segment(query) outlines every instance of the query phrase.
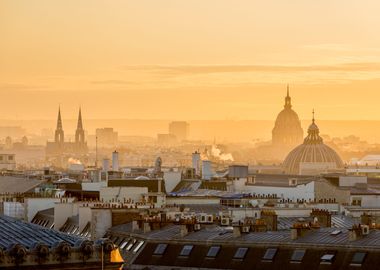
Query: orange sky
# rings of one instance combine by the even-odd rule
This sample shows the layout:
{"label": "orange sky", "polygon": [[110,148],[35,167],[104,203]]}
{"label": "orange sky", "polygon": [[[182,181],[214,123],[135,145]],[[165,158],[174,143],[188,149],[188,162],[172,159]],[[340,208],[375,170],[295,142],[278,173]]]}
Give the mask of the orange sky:
{"label": "orange sky", "polygon": [[268,0],[264,1],[244,0],[119,0],[108,1],[94,0],[1,0],[0,5],[0,118],[22,119],[41,118],[55,118],[58,104],[62,105],[66,118],[76,118],[77,108],[81,103],[87,118],[238,119],[274,119],[282,105],[287,83],[290,84],[294,107],[302,119],[310,118],[311,110],[315,107],[319,119],[380,119],[380,27],[380,2],[367,0]]}

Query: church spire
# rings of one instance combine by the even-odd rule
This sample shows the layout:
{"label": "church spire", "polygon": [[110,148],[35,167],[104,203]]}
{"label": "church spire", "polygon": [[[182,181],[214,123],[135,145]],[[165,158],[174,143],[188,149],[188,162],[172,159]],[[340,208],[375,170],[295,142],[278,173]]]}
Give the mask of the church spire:
{"label": "church spire", "polygon": [[284,108],[287,109],[291,109],[292,105],[291,104],[291,98],[289,92],[289,85],[287,85],[287,96],[285,98],[285,103]]}
{"label": "church spire", "polygon": [[79,111],[77,126],[77,130],[82,130],[83,128],[82,117],[81,112],[81,108],[80,106]]}
{"label": "church spire", "polygon": [[58,114],[57,125],[55,133],[55,142],[60,144],[61,146],[64,142],[64,131],[63,131],[61,115],[60,106],[59,107]]}
{"label": "church spire", "polygon": [[57,128],[55,129],[60,130],[64,129],[63,128],[62,125],[62,121],[61,116],[60,105],[59,107],[58,115],[57,124]]}
{"label": "church spire", "polygon": [[77,127],[75,135],[75,141],[79,147],[85,146],[84,145],[85,143],[84,132],[82,120],[81,108],[80,106],[79,111]]}

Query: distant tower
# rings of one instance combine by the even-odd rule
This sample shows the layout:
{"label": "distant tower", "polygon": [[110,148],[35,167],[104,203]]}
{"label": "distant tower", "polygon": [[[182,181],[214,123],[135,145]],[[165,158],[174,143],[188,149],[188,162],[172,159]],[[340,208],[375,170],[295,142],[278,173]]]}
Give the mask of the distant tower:
{"label": "distant tower", "polygon": [[289,86],[287,86],[287,94],[285,100],[284,108],[278,115],[276,120],[275,125],[272,131],[272,143],[277,147],[284,147],[288,151],[289,151],[296,146],[303,142],[303,130],[301,126],[301,123],[296,112],[292,109],[291,98],[289,94]]}
{"label": "distant tower", "polygon": [[287,109],[291,109],[292,107],[291,102],[291,98],[289,94],[289,85],[287,85],[287,96],[285,98],[285,103],[284,108]]}
{"label": "distant tower", "polygon": [[82,121],[81,108],[79,108],[79,112],[78,119],[77,127],[75,135],[75,142],[78,146],[80,145],[84,145],[85,143],[84,132],[83,125]]}
{"label": "distant tower", "polygon": [[62,126],[62,121],[61,116],[60,107],[59,107],[57,123],[57,126],[55,132],[55,142],[59,144],[63,145],[64,141],[64,132]]}

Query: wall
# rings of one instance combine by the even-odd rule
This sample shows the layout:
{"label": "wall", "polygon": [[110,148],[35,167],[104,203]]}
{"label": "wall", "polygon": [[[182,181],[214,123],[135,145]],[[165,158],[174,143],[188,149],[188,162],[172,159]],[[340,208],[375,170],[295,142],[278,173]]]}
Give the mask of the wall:
{"label": "wall", "polygon": [[345,186],[350,187],[355,186],[356,183],[362,183],[366,184],[367,182],[367,177],[365,176],[340,176],[339,179],[339,186],[341,187]]}
{"label": "wall", "polygon": [[249,185],[245,186],[245,192],[254,193],[256,194],[267,195],[277,194],[278,198],[289,199],[293,201],[297,201],[297,199],[301,200],[303,199],[307,201],[309,200],[314,200],[315,196],[315,184],[314,186],[315,181],[312,182],[295,186],[288,186],[284,187],[276,186],[269,186]]}
{"label": "wall", "polygon": [[[50,208],[54,208],[56,203],[59,203],[61,199],[59,198],[26,198],[25,201],[25,218],[28,222],[32,222],[31,221],[37,213],[39,211],[45,210]],[[69,198],[67,199],[70,203],[71,202],[75,199],[73,198]]]}
{"label": "wall", "polygon": [[321,179],[322,180],[315,181],[315,195],[317,202],[321,199],[330,199],[335,198],[337,203],[343,204],[344,203],[349,203],[350,199],[350,190],[346,189],[343,189],[331,184],[327,180]]}
{"label": "wall", "polygon": [[105,202],[111,202],[113,198],[115,201],[120,200],[120,202],[123,202],[125,198],[126,200],[131,199],[135,201],[135,202],[139,202],[143,199],[143,195],[148,193],[148,188],[146,187],[104,187],[100,189],[100,200],[102,200]]}
{"label": "wall", "polygon": [[112,227],[112,214],[111,209],[92,209],[91,230],[91,238],[94,239],[102,238],[105,234],[108,229]]}
{"label": "wall", "polygon": [[181,172],[164,172],[164,176],[163,176],[165,183],[166,190],[167,192],[171,192],[175,187],[181,180]]}
{"label": "wall", "polygon": [[166,197],[166,204],[171,205],[175,204],[179,205],[184,204],[215,204],[219,205],[220,201],[220,199],[215,197],[208,198],[206,197],[199,197],[193,196],[195,197]]}
{"label": "wall", "polygon": [[67,218],[74,216],[78,214],[78,207],[76,204],[72,203],[56,203],[54,206],[54,225],[55,223],[54,229],[59,230],[63,225],[66,222]]}

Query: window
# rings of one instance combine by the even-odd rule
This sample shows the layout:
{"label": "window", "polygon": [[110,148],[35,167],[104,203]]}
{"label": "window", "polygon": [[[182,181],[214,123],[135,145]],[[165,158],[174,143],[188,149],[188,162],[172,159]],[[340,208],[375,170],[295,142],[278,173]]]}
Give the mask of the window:
{"label": "window", "polygon": [[362,198],[360,197],[353,197],[352,200],[352,205],[357,206],[361,206],[362,200]]}
{"label": "window", "polygon": [[335,253],[328,253],[324,254],[321,258],[321,263],[326,264],[331,264],[333,261],[335,257]]}
{"label": "window", "polygon": [[213,246],[211,247],[210,247],[209,251],[208,249],[207,257],[214,258],[217,256],[220,250],[220,246]]}
{"label": "window", "polygon": [[248,249],[249,248],[238,248],[236,252],[235,251],[234,259],[244,259],[247,253]]}
{"label": "window", "polygon": [[144,241],[139,241],[135,248],[133,250],[134,253],[137,253],[144,243]]}
{"label": "window", "polygon": [[274,258],[277,252],[277,248],[268,248],[265,253],[262,259],[265,261],[272,261]]}
{"label": "window", "polygon": [[120,249],[124,249],[128,243],[128,240],[124,241],[120,246]]}
{"label": "window", "polygon": [[130,251],[134,244],[135,244],[136,240],[134,239],[132,240],[131,240],[126,249],[128,251]]}
{"label": "window", "polygon": [[302,262],[304,256],[306,252],[306,250],[302,250],[300,249],[298,250],[294,250],[291,258],[291,262],[293,262],[297,263]]}
{"label": "window", "polygon": [[355,252],[353,256],[351,261],[351,265],[357,265],[361,266],[364,261],[366,257],[367,253],[365,252]]}
{"label": "window", "polygon": [[180,253],[180,256],[189,256],[193,248],[193,245],[184,245]]}
{"label": "window", "polygon": [[126,239],[124,238],[119,238],[117,242],[113,243],[117,246],[121,246],[119,245]]}
{"label": "window", "polygon": [[8,160],[11,161],[13,160],[13,156],[8,156]]}
{"label": "window", "polygon": [[167,247],[167,244],[158,244],[154,252],[154,255],[163,255]]}

